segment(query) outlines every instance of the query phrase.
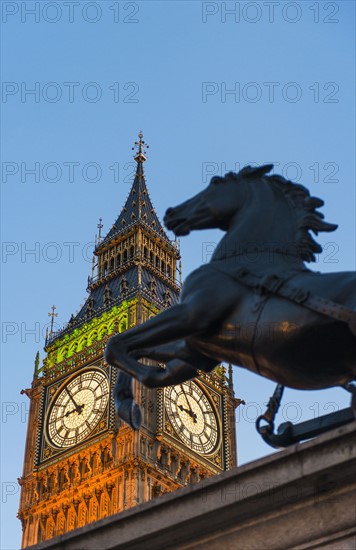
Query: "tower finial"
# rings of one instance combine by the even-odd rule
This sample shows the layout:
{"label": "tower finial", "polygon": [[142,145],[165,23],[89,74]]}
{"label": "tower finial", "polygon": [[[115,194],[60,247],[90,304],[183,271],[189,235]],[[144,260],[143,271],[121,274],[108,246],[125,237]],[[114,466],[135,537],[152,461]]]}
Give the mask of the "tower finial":
{"label": "tower finial", "polygon": [[102,221],[103,221],[101,217],[99,218],[99,222],[97,226],[98,230],[98,236],[97,241],[98,239],[98,244],[100,244],[101,240],[101,231],[103,227]]}
{"label": "tower finial", "polygon": [[49,314],[47,315],[51,317],[51,322],[49,336],[51,337],[53,333],[54,322],[54,318],[57,317],[58,317],[58,313],[55,313],[56,308],[57,310],[56,306],[53,305],[51,309],[51,312],[47,313]]}
{"label": "tower finial", "polygon": [[38,378],[39,372],[40,355],[39,351],[37,351],[35,359],[34,370],[34,374],[33,378],[36,379]]}
{"label": "tower finial", "polygon": [[138,136],[140,141],[136,141],[134,145],[136,146],[131,149],[135,151],[135,147],[137,148],[137,152],[134,158],[138,163],[141,162],[145,162],[147,157],[146,156],[146,151],[143,149],[147,148],[148,150],[149,146],[143,140],[143,134],[141,130]]}
{"label": "tower finial", "polygon": [[232,365],[233,364],[229,363],[228,368],[228,383],[230,388],[233,389],[233,370]]}

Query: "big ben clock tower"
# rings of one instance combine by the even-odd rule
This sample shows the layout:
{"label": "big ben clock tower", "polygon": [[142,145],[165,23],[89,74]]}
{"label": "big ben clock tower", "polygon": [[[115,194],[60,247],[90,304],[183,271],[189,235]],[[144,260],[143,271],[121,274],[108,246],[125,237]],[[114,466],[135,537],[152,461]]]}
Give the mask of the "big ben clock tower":
{"label": "big ben clock tower", "polygon": [[101,238],[101,222],[95,250],[92,275],[88,281],[88,297],[82,309],[58,332],[49,331],[45,347],[46,357],[41,367],[37,359],[32,387],[24,391],[30,399],[30,410],[23,469],[19,515],[23,529],[22,547],[27,547],[129,508],[133,506],[236,466],[235,407],[231,368],[227,376],[223,366],[192,381],[163,389],[149,389],[135,383],[135,397],[142,410],[142,425],[136,432],[116,419],[111,391],[118,372],[106,363],[103,356],[106,343],[109,337],[143,322],[178,301],[181,283],[176,279],[180,257],[177,245],[169,240],[154,210],[147,190],[143,168],[146,158],[142,136],[140,132],[135,159],[137,164],[135,177],[124,207],[105,238]]}

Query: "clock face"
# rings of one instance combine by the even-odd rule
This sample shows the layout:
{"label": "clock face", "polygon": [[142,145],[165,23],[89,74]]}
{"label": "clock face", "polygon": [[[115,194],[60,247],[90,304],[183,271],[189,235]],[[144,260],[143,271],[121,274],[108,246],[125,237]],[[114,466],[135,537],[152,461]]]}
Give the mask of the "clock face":
{"label": "clock face", "polygon": [[81,442],[90,435],[101,419],[107,406],[109,398],[109,383],[105,373],[99,370],[87,370],[77,375],[63,385],[54,397],[48,411],[46,419],[46,436],[51,445],[58,448],[69,448]]}
{"label": "clock face", "polygon": [[199,385],[191,381],[176,386],[166,388],[165,393],[165,405],[168,417],[176,434],[183,443],[192,450],[200,454],[208,455],[214,452],[220,444],[220,424],[218,416],[214,406],[205,392]]}

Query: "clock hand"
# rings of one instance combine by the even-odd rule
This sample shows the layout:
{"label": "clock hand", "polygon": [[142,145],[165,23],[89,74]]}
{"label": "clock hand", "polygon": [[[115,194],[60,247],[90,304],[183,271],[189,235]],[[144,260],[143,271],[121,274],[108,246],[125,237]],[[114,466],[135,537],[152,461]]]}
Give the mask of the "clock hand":
{"label": "clock hand", "polygon": [[178,406],[178,407],[180,410],[185,412],[190,415],[193,419],[194,423],[198,422],[197,421],[197,417],[196,413],[195,413],[191,410],[185,408],[181,405]]}
{"label": "clock hand", "polygon": [[67,388],[67,386],[65,389],[70,398],[74,405],[76,409],[77,411],[79,407],[78,405],[75,401],[73,397]]}
{"label": "clock hand", "polygon": [[64,414],[56,419],[56,420],[60,420],[61,419],[69,416],[73,413],[76,412],[80,415],[83,410],[85,405],[83,403],[82,405],[78,405],[78,407],[69,411],[68,411]]}
{"label": "clock hand", "polygon": [[69,417],[73,412],[77,412],[77,409],[72,409],[71,411],[67,411],[62,417],[62,418],[67,417]]}
{"label": "clock hand", "polygon": [[76,412],[80,415],[83,410],[85,405],[83,403],[82,405],[78,405],[78,407],[77,408],[70,411],[67,411],[64,416],[67,417],[74,412]]}
{"label": "clock hand", "polygon": [[191,412],[192,414],[193,412],[191,406],[189,402],[185,391],[183,385],[181,385],[182,390],[184,395],[189,408]]}
{"label": "clock hand", "polygon": [[192,417],[194,422],[196,423],[196,416],[192,409],[192,408],[188,399],[185,391],[183,385],[181,385],[182,390],[184,395],[190,411],[189,413],[191,417]]}

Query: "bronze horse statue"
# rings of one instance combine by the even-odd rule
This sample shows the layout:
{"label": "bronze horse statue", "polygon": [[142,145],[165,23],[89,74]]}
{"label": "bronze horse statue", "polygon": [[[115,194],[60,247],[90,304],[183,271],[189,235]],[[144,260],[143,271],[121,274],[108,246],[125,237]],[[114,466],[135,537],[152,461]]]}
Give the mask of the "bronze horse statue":
{"label": "bronze horse statue", "polygon": [[[179,303],[140,325],[110,338],[105,351],[106,361],[120,370],[114,392],[117,416],[134,428],[139,428],[142,416],[133,396],[132,377],[150,388],[178,384],[197,376],[197,370],[209,372],[223,361],[245,368],[283,385],[302,390],[311,390],[345,385],[356,378],[356,274],[352,272],[328,273],[313,272],[305,267],[304,262],[311,262],[322,249],[313,239],[310,232],[334,231],[338,226],[323,221],[324,216],[316,210],[325,203],[312,195],[303,185],[293,183],[280,176],[268,174],[274,165],[267,165],[256,168],[248,166],[236,174],[231,172],[222,177],[213,177],[207,188],[179,206],[168,209],[164,218],[165,226],[179,236],[188,235],[190,231],[211,228],[220,228],[225,234],[214,251],[210,261],[191,273],[184,282]],[[147,358],[166,363],[164,367],[144,365],[139,358]]]}

